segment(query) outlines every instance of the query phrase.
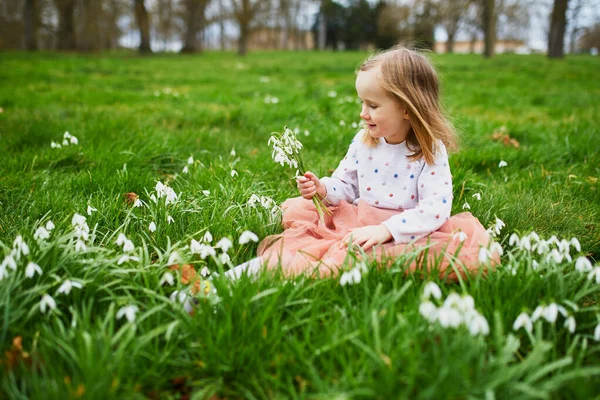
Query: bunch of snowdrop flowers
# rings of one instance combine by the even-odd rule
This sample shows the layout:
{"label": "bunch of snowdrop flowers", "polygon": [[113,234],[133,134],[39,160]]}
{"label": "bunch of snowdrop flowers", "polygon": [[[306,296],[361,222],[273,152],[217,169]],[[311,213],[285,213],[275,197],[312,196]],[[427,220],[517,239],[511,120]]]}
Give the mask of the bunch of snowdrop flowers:
{"label": "bunch of snowdrop flowers", "polygon": [[[13,242],[13,245],[11,249],[5,256],[3,260],[0,264],[0,281],[7,277],[8,277],[8,273],[7,268],[9,268],[16,272],[17,268],[17,262],[21,260],[21,258],[30,254],[30,250],[29,247],[21,235],[18,235]],[[29,270],[32,267],[28,266]]]}
{"label": "bunch of snowdrop flowers", "polygon": [[123,233],[120,233],[116,241],[116,245],[122,246],[123,254],[118,260],[117,264],[120,265],[126,262],[133,261],[139,261],[138,257],[131,255],[134,251],[135,247],[132,241],[126,237]]}
{"label": "bunch of snowdrop flowers", "polygon": [[172,188],[165,184],[159,181],[155,187],[156,192],[156,196],[152,193],[150,197],[156,204],[158,201],[158,199],[165,198],[165,204],[171,204],[177,202],[178,196]]}
{"label": "bunch of snowdrop flowers", "polygon": [[[303,146],[301,142],[297,140],[296,135],[293,131],[286,126],[285,125],[283,133],[273,132],[268,142],[268,145],[273,147],[272,157],[274,161],[282,166],[287,165],[292,169],[296,169],[296,173],[294,179],[299,176],[303,175],[306,171],[299,152]],[[331,214],[329,210],[318,196],[313,196],[313,202],[322,221],[324,217],[324,213]]]}
{"label": "bunch of snowdrop flowers", "polygon": [[[530,317],[526,312],[522,312],[513,323],[513,330],[517,331],[522,328],[531,333],[533,329],[533,324],[537,321],[543,318],[549,323],[554,324],[557,320],[559,313],[565,318],[564,326],[568,329],[570,333],[574,333],[576,328],[576,322],[574,316],[569,313],[564,306],[554,303],[549,303],[551,304],[538,306]],[[600,336],[599,338],[595,340],[600,340]]]}
{"label": "bunch of snowdrop flowers", "polygon": [[64,147],[62,146],[77,145],[78,143],[78,139],[67,131],[63,134],[63,138],[62,143],[60,143],[52,141],[50,147],[58,149]]}
{"label": "bunch of snowdrop flowers", "polygon": [[360,262],[350,270],[343,273],[340,278],[340,286],[350,285],[354,285],[360,283],[362,279],[362,276],[368,274],[368,267],[364,262]]}
{"label": "bunch of snowdrop flowers", "polygon": [[466,327],[472,336],[480,335],[487,336],[489,333],[489,326],[487,320],[476,310],[473,298],[469,295],[461,296],[455,293],[450,293],[439,308],[429,299],[432,297],[436,300],[440,301],[442,297],[441,291],[438,285],[433,282],[428,282],[425,286],[419,310],[420,314],[432,324],[438,323],[444,328],[452,328],[456,329],[462,326]]}
{"label": "bunch of snowdrop flowers", "polygon": [[267,196],[259,196],[253,193],[250,198],[247,202],[248,205],[255,208],[258,203],[265,209],[270,211],[272,215],[276,215],[282,210],[276,203],[273,199]]}
{"label": "bunch of snowdrop flowers", "polygon": [[85,217],[77,213],[75,213],[72,218],[71,223],[74,229],[76,240],[75,246],[75,250],[79,252],[83,252],[87,251],[86,243],[89,239],[89,232],[90,230]]}

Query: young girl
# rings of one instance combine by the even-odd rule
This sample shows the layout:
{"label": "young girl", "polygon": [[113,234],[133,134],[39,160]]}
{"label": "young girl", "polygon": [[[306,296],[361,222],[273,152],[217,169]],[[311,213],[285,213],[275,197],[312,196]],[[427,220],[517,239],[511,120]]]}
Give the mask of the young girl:
{"label": "young girl", "polygon": [[[478,254],[480,247],[489,245],[490,237],[478,220],[467,212],[450,217],[453,196],[448,151],[456,149],[456,137],[454,129],[442,113],[439,102],[439,84],[436,72],[426,57],[400,45],[389,50],[373,55],[360,65],[356,80],[356,89],[362,104],[360,116],[366,125],[352,140],[346,155],[331,177],[319,178],[309,171],[297,180],[301,197],[287,200],[282,204],[284,233],[263,239],[259,247],[259,257],[228,272],[231,278],[239,277],[244,270],[253,275],[264,264],[269,268],[281,267],[286,275],[305,273],[321,276],[336,274],[346,259],[349,249],[355,251],[358,245],[368,254],[389,260],[406,252],[426,249],[427,258],[420,266],[439,265],[440,274],[456,278],[456,270],[446,271],[451,262],[458,260],[463,269],[479,269]],[[325,200],[331,212],[322,223],[311,200],[315,195]],[[415,261],[411,267],[418,268]]]}

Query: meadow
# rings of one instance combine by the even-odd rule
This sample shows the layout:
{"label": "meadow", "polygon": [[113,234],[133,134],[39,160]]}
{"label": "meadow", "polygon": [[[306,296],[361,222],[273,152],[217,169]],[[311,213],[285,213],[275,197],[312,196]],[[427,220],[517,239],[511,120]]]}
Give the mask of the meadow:
{"label": "meadow", "polygon": [[[360,282],[340,284],[340,279],[284,278],[277,273],[231,282],[222,276],[224,271],[255,256],[259,239],[281,231],[279,204],[297,194],[291,171],[273,162],[267,140],[286,125],[298,132],[305,164],[319,176],[329,175],[343,156],[360,120],[353,71],[367,53],[253,53],[244,58],[222,53],[139,56],[128,53],[97,55],[0,52],[0,398],[117,398],[270,399],[274,398],[539,399],[590,399],[600,393],[600,145],[600,58],[580,55],[553,62],[541,56],[500,55],[488,61],[473,55],[432,55],[442,81],[443,102],[460,135],[461,149],[450,157],[454,181],[453,213],[469,211],[494,233],[503,250],[502,265],[489,275],[474,274],[454,284],[429,271],[407,272],[409,262],[419,255],[409,253],[385,269],[363,264]],[[204,275],[216,270],[221,275],[209,282]]]}

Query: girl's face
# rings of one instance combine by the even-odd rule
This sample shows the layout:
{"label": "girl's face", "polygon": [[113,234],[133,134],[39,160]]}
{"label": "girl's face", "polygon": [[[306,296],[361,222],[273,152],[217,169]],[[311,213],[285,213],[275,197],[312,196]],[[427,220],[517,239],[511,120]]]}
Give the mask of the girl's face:
{"label": "girl's face", "polygon": [[359,71],[356,80],[356,89],[359,97],[362,101],[362,107],[360,116],[365,122],[369,130],[369,134],[374,138],[383,138],[388,144],[397,144],[403,142],[407,137],[411,127],[408,115],[403,105],[388,94],[380,85],[378,80],[381,73],[379,66],[365,71]]}

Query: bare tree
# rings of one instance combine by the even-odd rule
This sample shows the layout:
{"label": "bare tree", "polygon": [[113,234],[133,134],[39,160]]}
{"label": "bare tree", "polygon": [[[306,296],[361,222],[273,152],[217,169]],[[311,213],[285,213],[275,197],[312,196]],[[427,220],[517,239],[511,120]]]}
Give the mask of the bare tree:
{"label": "bare tree", "polygon": [[483,0],[483,22],[484,40],[485,44],[484,49],[484,57],[487,58],[493,57],[494,53],[494,49],[496,37],[496,23],[495,0]]}
{"label": "bare tree", "polygon": [[238,23],[240,32],[238,43],[238,54],[243,56],[247,54],[247,44],[251,31],[251,24],[256,15],[261,11],[266,8],[268,2],[261,0],[232,0],[234,17]]}
{"label": "bare tree", "polygon": [[184,44],[181,52],[186,53],[191,53],[201,51],[201,41],[197,40],[198,33],[204,29],[206,22],[205,10],[210,0],[184,0],[185,24],[185,29]]}
{"label": "bare tree", "polygon": [[74,16],[75,4],[75,0],[54,0],[58,13],[58,41],[57,46],[59,50],[74,50],[76,45]]}
{"label": "bare tree", "polygon": [[26,0],[24,4],[23,16],[24,32],[24,46],[26,50],[32,51],[37,49],[36,33],[37,28],[36,24],[37,20],[38,9],[36,0]]}
{"label": "bare tree", "polygon": [[447,32],[446,51],[448,53],[453,53],[456,34],[458,31],[461,23],[467,15],[467,12],[473,0],[457,0],[453,1],[442,1],[437,8],[440,15],[440,22]]}
{"label": "bare tree", "polygon": [[568,0],[555,0],[551,16],[550,25],[550,29],[548,37],[548,58],[564,58],[564,36],[567,22],[566,19],[566,15],[568,4]]}
{"label": "bare tree", "polygon": [[150,24],[149,15],[143,0],[134,0],[134,10],[136,22],[140,33],[140,40],[139,51],[143,53],[151,53],[150,40]]}

